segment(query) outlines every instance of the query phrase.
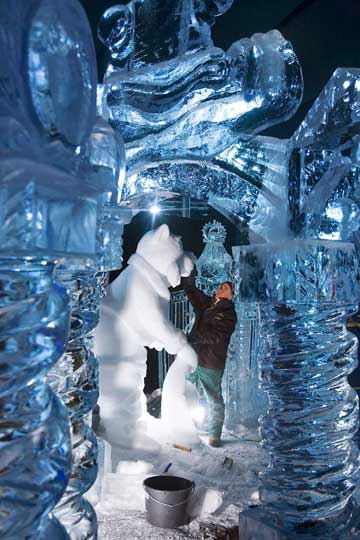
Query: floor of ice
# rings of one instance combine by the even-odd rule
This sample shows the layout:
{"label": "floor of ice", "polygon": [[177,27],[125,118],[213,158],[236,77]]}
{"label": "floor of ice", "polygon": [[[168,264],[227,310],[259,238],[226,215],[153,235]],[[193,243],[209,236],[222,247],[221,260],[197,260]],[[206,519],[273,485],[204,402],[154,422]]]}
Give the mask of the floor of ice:
{"label": "floor of ice", "polygon": [[[101,486],[97,485],[90,498],[96,508],[99,524],[99,540],[135,540],[139,539],[156,540],[174,540],[186,538],[200,539],[199,522],[216,523],[226,526],[237,525],[238,514],[247,507],[256,504],[258,499],[258,473],[265,465],[265,458],[259,442],[257,430],[249,430],[240,426],[236,433],[224,432],[223,437],[223,446],[219,448],[212,448],[207,445],[205,436],[201,436],[201,444],[190,452],[177,449],[170,444],[162,445],[160,451],[128,450],[121,451],[118,473],[104,472]],[[169,463],[172,463],[168,473],[195,481],[197,487],[192,506],[192,511],[196,516],[189,525],[174,530],[155,528],[146,521],[144,491],[142,485],[143,480],[149,476],[161,474]]]}

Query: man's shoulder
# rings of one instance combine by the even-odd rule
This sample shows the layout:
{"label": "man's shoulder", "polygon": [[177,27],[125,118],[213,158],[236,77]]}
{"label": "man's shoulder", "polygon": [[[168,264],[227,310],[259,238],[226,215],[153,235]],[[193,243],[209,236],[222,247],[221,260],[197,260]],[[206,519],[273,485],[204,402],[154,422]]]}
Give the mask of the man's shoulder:
{"label": "man's shoulder", "polygon": [[216,308],[217,306],[220,311],[231,311],[236,312],[235,305],[233,301],[225,298],[222,298],[221,301],[216,304]]}
{"label": "man's shoulder", "polygon": [[235,304],[232,300],[225,298],[222,299],[223,305],[223,306],[229,309],[235,309]]}

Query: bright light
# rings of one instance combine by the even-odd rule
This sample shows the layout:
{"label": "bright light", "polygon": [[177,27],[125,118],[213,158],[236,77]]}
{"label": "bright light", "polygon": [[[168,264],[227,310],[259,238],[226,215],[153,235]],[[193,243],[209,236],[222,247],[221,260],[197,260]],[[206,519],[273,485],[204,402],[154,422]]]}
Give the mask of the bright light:
{"label": "bright light", "polygon": [[191,415],[195,422],[200,423],[204,420],[206,412],[204,407],[199,405],[199,406],[194,407],[191,411]]}
{"label": "bright light", "polygon": [[344,216],[343,210],[341,207],[337,206],[331,206],[326,209],[326,216],[337,221],[338,222],[342,221],[342,220]]}
{"label": "bright light", "polygon": [[254,503],[259,504],[260,502],[260,496],[259,491],[255,490],[251,495],[250,498],[253,504]]}
{"label": "bright light", "polygon": [[161,210],[160,207],[155,204],[151,207],[150,208],[150,212],[154,215],[159,214]]}

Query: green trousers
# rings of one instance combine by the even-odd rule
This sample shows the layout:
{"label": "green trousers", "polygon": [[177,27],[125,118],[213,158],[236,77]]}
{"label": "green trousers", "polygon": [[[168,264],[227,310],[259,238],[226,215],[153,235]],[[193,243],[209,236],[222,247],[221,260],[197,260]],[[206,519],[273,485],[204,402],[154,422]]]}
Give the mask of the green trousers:
{"label": "green trousers", "polygon": [[224,421],[225,408],[222,393],[221,383],[224,370],[206,368],[199,365],[194,372],[189,375],[188,379],[189,381],[196,384],[200,393],[203,393],[208,405],[208,434],[210,438],[220,438]]}

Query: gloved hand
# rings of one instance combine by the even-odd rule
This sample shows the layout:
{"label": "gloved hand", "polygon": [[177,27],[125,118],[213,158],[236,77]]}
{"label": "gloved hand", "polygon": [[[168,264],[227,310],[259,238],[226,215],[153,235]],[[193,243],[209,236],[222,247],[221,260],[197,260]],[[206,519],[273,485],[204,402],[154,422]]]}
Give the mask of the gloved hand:
{"label": "gloved hand", "polygon": [[198,362],[198,358],[196,353],[194,349],[188,344],[187,344],[178,352],[177,356],[177,360],[179,360],[183,362],[189,367],[191,373],[197,366]]}

